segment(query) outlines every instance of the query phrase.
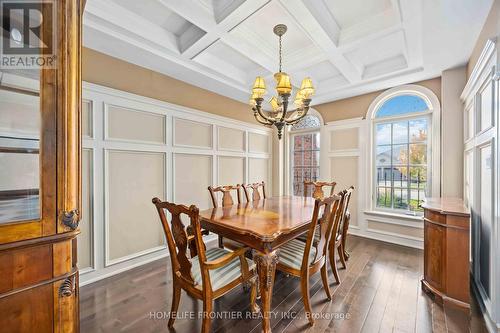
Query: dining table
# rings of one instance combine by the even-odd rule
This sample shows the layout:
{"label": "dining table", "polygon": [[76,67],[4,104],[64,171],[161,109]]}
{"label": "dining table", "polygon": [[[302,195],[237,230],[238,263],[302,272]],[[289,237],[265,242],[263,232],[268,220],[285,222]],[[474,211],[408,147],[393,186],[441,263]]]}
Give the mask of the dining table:
{"label": "dining table", "polygon": [[310,226],[314,207],[314,199],[310,197],[278,196],[230,206],[212,208],[200,212],[200,223],[203,228],[220,236],[237,242],[251,249],[253,253],[253,259],[256,265],[257,269],[261,302],[262,332],[271,332],[271,304],[276,265],[278,261],[280,247],[287,242],[307,232]]}

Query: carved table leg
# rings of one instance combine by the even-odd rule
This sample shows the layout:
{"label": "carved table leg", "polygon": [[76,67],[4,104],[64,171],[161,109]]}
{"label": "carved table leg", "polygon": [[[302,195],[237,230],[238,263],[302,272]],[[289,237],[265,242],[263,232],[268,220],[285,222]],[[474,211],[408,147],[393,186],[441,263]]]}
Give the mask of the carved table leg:
{"label": "carved table leg", "polygon": [[254,252],[254,259],[258,268],[259,280],[259,284],[261,299],[261,310],[263,318],[262,327],[264,333],[271,333],[271,325],[270,321],[271,315],[271,301],[274,282],[275,270],[278,259],[278,253],[276,250],[269,253]]}

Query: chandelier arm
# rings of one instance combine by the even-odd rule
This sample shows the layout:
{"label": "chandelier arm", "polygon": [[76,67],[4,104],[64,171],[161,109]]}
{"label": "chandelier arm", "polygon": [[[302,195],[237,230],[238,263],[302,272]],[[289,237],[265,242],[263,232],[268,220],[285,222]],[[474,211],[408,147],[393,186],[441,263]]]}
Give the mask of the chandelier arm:
{"label": "chandelier arm", "polygon": [[274,124],[264,119],[262,119],[258,113],[259,112],[254,111],[254,116],[258,123],[259,122],[261,124],[268,126],[269,126]]}
{"label": "chandelier arm", "polygon": [[304,103],[305,104],[303,108],[303,114],[297,118],[290,122],[290,124],[294,124],[298,122],[306,116],[307,114],[308,113],[310,100],[305,100]]}
{"label": "chandelier arm", "polygon": [[274,124],[275,120],[271,118],[264,115],[261,108],[261,102],[263,101],[260,101],[260,104],[258,101],[257,104],[253,109],[255,110],[253,111],[257,110],[258,114],[264,119],[272,124]]}

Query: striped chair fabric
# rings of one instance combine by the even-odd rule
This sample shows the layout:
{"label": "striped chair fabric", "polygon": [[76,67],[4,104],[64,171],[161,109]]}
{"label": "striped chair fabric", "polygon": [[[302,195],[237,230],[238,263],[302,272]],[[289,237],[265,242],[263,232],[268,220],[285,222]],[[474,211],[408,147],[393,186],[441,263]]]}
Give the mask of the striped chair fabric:
{"label": "striped chair fabric", "polygon": [[[303,242],[306,242],[307,240],[307,232],[303,234],[296,238],[297,239]],[[320,230],[318,227],[315,232],[314,240],[317,241],[321,240],[320,239]]]}
{"label": "striped chair fabric", "polygon": [[[230,283],[242,275],[240,260],[237,256],[236,258],[226,265],[217,269],[209,270],[210,279],[212,287],[212,290],[216,290]],[[191,270],[194,280],[197,285],[202,286],[202,275],[199,263],[199,258],[196,256],[190,259],[192,266]],[[217,248],[206,249],[206,258],[208,262],[219,258],[230,252],[227,249]],[[248,264],[249,270],[255,269],[255,264],[252,260],[246,259]]]}
{"label": "striped chair fabric", "polygon": [[[306,243],[297,239],[293,239],[285,244],[280,248],[279,257],[279,262],[282,264],[292,268],[300,270],[302,265],[303,255],[304,257],[305,247]],[[309,264],[314,260],[316,253],[316,248],[312,245],[309,257]]]}

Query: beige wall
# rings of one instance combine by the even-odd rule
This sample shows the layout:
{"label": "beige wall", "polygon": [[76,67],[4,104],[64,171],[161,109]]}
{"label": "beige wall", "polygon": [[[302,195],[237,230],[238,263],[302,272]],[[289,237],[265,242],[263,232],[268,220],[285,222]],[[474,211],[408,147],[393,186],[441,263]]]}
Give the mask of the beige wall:
{"label": "beige wall", "polygon": [[471,54],[467,68],[467,78],[469,77],[486,43],[487,39],[500,35],[500,0],[494,0],[492,7],[485,23],[480,34],[473,50]]}
{"label": "beige wall", "polygon": [[83,48],[82,69],[83,80],[89,82],[164,101],[239,120],[256,123],[249,106],[243,103],[234,100],[197,87],[170,77],[87,48]]}
{"label": "beige wall", "polygon": [[[314,106],[317,111],[320,112],[325,122],[329,122],[360,117],[365,117],[368,109],[373,100],[384,91],[377,91],[375,92],[339,100]],[[436,77],[438,78],[412,83],[426,87],[433,91],[440,100],[441,96],[441,77]]]}
{"label": "beige wall", "polygon": [[442,158],[442,180],[441,193],[443,197],[463,197],[463,126],[463,105],[460,99],[460,96],[465,86],[466,80],[466,66],[448,70],[442,72],[442,93],[441,100],[442,112],[441,116]]}

